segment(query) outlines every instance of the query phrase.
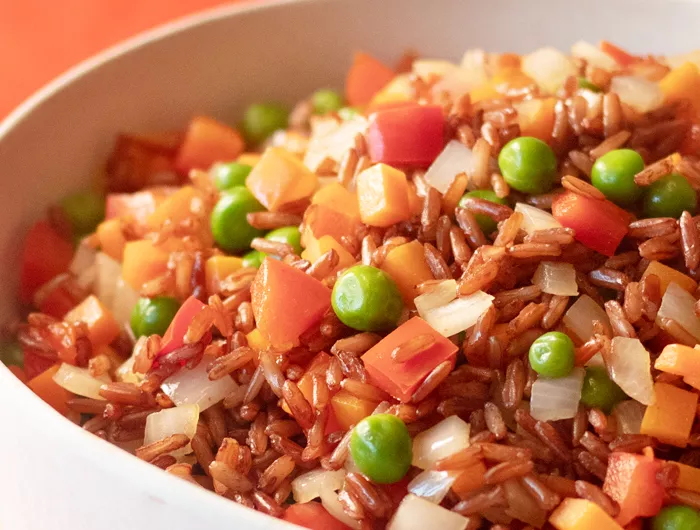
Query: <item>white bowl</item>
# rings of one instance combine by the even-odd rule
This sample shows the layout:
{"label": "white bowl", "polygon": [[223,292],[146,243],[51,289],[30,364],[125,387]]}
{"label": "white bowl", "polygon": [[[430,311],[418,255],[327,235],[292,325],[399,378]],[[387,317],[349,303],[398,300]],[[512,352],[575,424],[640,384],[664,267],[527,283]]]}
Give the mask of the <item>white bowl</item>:
{"label": "white bowl", "polygon": [[[0,236],[3,278],[0,284],[0,322],[12,317],[16,290],[17,256],[24,229],[54,200],[69,191],[83,187],[105,159],[117,132],[166,129],[183,125],[194,113],[207,113],[234,123],[246,103],[269,98],[292,102],[321,86],[340,86],[354,49],[366,50],[393,61],[409,46],[428,56],[458,59],[468,46],[497,51],[527,51],[546,44],[566,49],[579,38],[595,42],[604,37],[639,53],[688,51],[700,45],[695,35],[700,3],[639,0],[590,0],[571,2],[556,0],[495,0],[488,2],[461,0],[311,0],[299,2],[280,1],[222,8],[191,17],[138,37],[78,66],[34,95],[0,125],[0,195],[3,199]],[[176,530],[249,528],[293,528],[172,477],[83,431],[56,414],[0,365],[0,527],[7,529],[133,530],[142,528]]]}

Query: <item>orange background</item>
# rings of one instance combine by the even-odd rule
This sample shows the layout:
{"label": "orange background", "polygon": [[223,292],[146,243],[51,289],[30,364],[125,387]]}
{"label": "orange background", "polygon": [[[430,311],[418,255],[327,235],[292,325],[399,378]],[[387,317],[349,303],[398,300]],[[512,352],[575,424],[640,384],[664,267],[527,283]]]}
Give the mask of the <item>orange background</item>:
{"label": "orange background", "polygon": [[0,0],[0,92],[0,119],[41,86],[78,62],[121,40],[159,24],[205,8],[230,3],[237,0]]}

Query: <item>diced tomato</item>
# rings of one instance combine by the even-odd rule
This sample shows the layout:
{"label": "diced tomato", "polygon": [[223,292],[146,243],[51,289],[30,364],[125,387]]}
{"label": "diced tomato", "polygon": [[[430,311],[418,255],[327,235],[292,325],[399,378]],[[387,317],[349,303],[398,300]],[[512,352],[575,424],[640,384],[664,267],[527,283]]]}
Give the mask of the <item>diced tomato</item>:
{"label": "diced tomato", "polygon": [[[174,350],[184,345],[184,338],[191,323],[195,317],[206,305],[192,295],[182,305],[176,314],[163,336],[161,343],[161,349],[157,356],[161,356]],[[211,342],[211,332],[202,340],[206,343]]]}
{"label": "diced tomato", "polygon": [[[35,294],[34,299],[34,305],[38,308],[40,312],[51,316],[58,319],[63,319],[64,315],[74,307],[84,296],[79,288],[76,290],[72,288],[77,287],[68,274],[60,274],[39,288]],[[80,295],[80,299],[76,299],[76,294]]]}
{"label": "diced tomato", "polygon": [[140,224],[144,224],[148,218],[165,199],[176,192],[179,188],[167,186],[160,186],[151,188],[134,193],[111,193],[106,196],[106,208],[105,215],[106,219],[110,219],[127,216],[131,216]]}
{"label": "diced tomato", "polygon": [[27,379],[32,379],[47,370],[57,362],[57,358],[49,359],[40,355],[37,351],[23,346],[24,360],[24,369]]}
{"label": "diced tomato", "polygon": [[[449,361],[454,365],[456,354],[458,349],[456,345],[436,331],[420,317],[414,317],[399,327],[383,339],[363,355],[362,359],[371,378],[376,385],[403,402],[409,401],[413,393],[418,386],[433,369],[443,362]],[[433,345],[405,362],[395,362],[391,356],[393,350],[413,337],[426,334],[433,335],[435,341]]]}
{"label": "diced tomato", "polygon": [[318,280],[293,267],[275,259],[266,258],[260,268],[251,287],[252,305],[258,330],[267,341],[274,346],[293,346],[299,343],[299,338],[301,334],[319,321],[331,306],[331,291]]}
{"label": "diced tomato", "polygon": [[367,138],[370,156],[373,162],[381,162],[392,166],[405,167],[428,167],[443,149],[444,145],[444,128],[445,122],[441,108],[436,105],[413,105],[380,110],[371,115]]}
{"label": "diced tomato", "polygon": [[72,259],[74,251],[72,244],[58,234],[48,222],[40,221],[33,225],[25,239],[21,255],[20,278],[20,297],[22,302],[31,303],[34,294],[38,288],[59,274],[67,271]]}
{"label": "diced tomato", "polygon": [[615,60],[619,65],[625,67],[639,61],[640,58],[629,53],[623,49],[603,39],[600,43],[600,49]]}
{"label": "diced tomato", "polygon": [[656,515],[662,507],[664,496],[664,489],[657,479],[657,474],[661,468],[661,463],[649,455],[642,455],[620,452],[614,452],[609,456],[607,471],[603,487],[604,492],[620,505],[620,511],[616,519],[622,527],[637,517],[648,517]]}
{"label": "diced tomato", "polygon": [[391,81],[395,74],[391,69],[375,58],[365,53],[360,52],[355,54],[352,65],[348,72],[346,80],[345,89],[346,98],[351,106],[363,106],[368,104],[372,100],[373,96],[383,88]]}
{"label": "diced tomato", "polygon": [[176,169],[183,173],[187,173],[192,169],[207,169],[216,162],[235,160],[244,150],[244,140],[238,131],[209,117],[200,116],[192,119],[188,127],[184,141],[181,146],[175,162]]}
{"label": "diced tomato", "polygon": [[563,226],[573,229],[577,240],[588,247],[607,256],[612,256],[627,233],[631,215],[626,211],[607,200],[600,200],[587,197],[571,192],[566,192],[555,199],[552,206],[552,214]]}
{"label": "diced tomato", "polygon": [[313,530],[351,530],[348,526],[342,523],[335,518],[318,502],[311,501],[306,503],[292,505],[287,508],[282,520]]}

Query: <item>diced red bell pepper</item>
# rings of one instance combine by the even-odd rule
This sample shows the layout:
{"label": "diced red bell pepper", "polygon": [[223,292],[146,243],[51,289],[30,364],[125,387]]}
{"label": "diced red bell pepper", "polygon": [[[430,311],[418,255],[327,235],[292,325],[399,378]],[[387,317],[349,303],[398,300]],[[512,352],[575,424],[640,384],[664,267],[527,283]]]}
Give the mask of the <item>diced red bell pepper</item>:
{"label": "diced red bell pepper", "polygon": [[178,184],[183,179],[174,171],[173,161],[182,139],[182,134],[178,132],[168,132],[157,135],[143,136],[128,135],[122,134],[117,137],[113,150],[107,162],[107,183],[109,191],[132,192],[147,187],[152,183],[165,183]]}
{"label": "diced red bell pepper", "polygon": [[603,39],[600,43],[600,49],[615,60],[620,66],[626,67],[636,62],[640,61],[640,58],[629,53],[623,49]]}
{"label": "diced red bell pepper", "polygon": [[311,530],[350,530],[350,527],[344,524],[331,515],[319,502],[312,501],[306,503],[298,504],[294,504],[288,507],[284,513],[283,520]]}
{"label": "diced red bell pepper", "polygon": [[24,360],[24,369],[27,379],[32,379],[47,370],[57,362],[57,358],[49,359],[42,356],[34,350],[23,346]]}
{"label": "diced red bell pepper", "polygon": [[34,297],[34,303],[40,312],[51,316],[58,319],[63,319],[64,315],[70,311],[82,298],[76,300],[76,291],[72,289],[70,283],[71,281],[68,274],[61,274],[52,279],[37,290]]}
{"label": "diced red bell pepper", "polygon": [[398,167],[428,167],[443,149],[444,145],[444,130],[445,120],[441,108],[436,105],[413,105],[395,108],[381,109],[371,115],[367,137],[370,156],[373,162],[379,162]]}
{"label": "diced red bell pepper", "polygon": [[573,229],[577,240],[588,247],[607,256],[613,256],[620,243],[627,233],[631,215],[626,211],[609,201],[591,198],[571,192],[566,192],[555,199],[552,205],[552,214],[563,226]]}
{"label": "diced red bell pepper", "polygon": [[244,150],[245,145],[242,137],[238,131],[209,117],[200,116],[192,119],[188,127],[184,141],[179,150],[175,163],[176,168],[181,172],[186,174],[192,169],[207,169],[216,162],[235,160]]}
{"label": "diced red bell pepper", "polygon": [[365,53],[359,52],[354,55],[352,66],[347,73],[345,88],[345,94],[349,104],[353,106],[360,107],[367,105],[377,93],[389,83],[395,75],[394,71],[375,58]]}
{"label": "diced red bell pepper", "polygon": [[657,474],[661,468],[661,463],[652,456],[620,452],[614,452],[609,456],[607,471],[603,487],[604,492],[620,505],[620,511],[616,519],[619,524],[624,526],[637,517],[650,517],[656,515],[662,507],[665,492],[663,487],[657,479]]}
{"label": "diced red bell pepper", "polygon": [[71,262],[74,251],[72,244],[58,234],[48,222],[40,221],[33,225],[25,239],[21,255],[20,280],[20,297],[22,302],[31,303],[34,294],[38,288],[59,274],[67,271]]}
{"label": "diced red bell pepper", "polygon": [[293,267],[275,259],[266,258],[259,269],[251,288],[252,304],[257,327],[264,339],[274,346],[281,347],[297,346],[301,334],[319,321],[331,306],[331,291],[318,280]]}
{"label": "diced red bell pepper", "polygon": [[[433,329],[429,324],[419,317],[414,317],[399,327],[383,339],[363,355],[362,359],[371,378],[376,385],[403,402],[409,401],[413,393],[419,385],[432,370],[445,361],[449,361],[454,365],[456,354],[459,349],[456,345]],[[392,359],[391,355],[394,349],[416,336],[426,334],[432,335],[435,341],[433,345],[404,362],[397,362]]]}
{"label": "diced red bell pepper", "polygon": [[180,189],[180,188],[168,186],[160,186],[133,193],[111,193],[106,196],[106,213],[105,218],[109,219],[127,216],[132,216],[139,224],[144,224],[148,218],[165,199]]}
{"label": "diced red bell pepper", "polygon": [[[161,345],[161,349],[158,354],[158,358],[184,345],[184,338],[191,323],[195,317],[206,305],[192,295],[182,305],[176,314],[162,338]],[[209,331],[203,338],[203,343],[208,344],[211,340],[212,336]]]}

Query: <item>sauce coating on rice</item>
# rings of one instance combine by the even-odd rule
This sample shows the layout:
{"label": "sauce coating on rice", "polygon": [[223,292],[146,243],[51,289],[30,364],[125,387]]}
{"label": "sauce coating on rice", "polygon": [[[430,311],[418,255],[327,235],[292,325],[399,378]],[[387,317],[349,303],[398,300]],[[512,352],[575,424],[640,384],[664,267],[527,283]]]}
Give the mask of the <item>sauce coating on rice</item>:
{"label": "sauce coating on rice", "polygon": [[700,55],[642,58],[605,41],[598,46],[578,41],[568,55],[547,47],[523,56],[468,50],[459,64],[405,54],[394,69],[361,52],[353,58],[344,93],[321,89],[290,110],[273,102],[250,105],[237,129],[206,116],[194,117],[185,130],[148,135],[120,134],[107,164],[104,194],[84,192],[66,197],[29,231],[22,252],[20,300],[31,309],[25,320],[12,326],[14,342],[2,349],[3,362],[41,398],[84,429],[179,477],[238,503],[308,528],[410,530],[438,523],[445,530],[557,528],[692,530],[700,527],[700,290],[700,217],[695,217],[700,183]]}

